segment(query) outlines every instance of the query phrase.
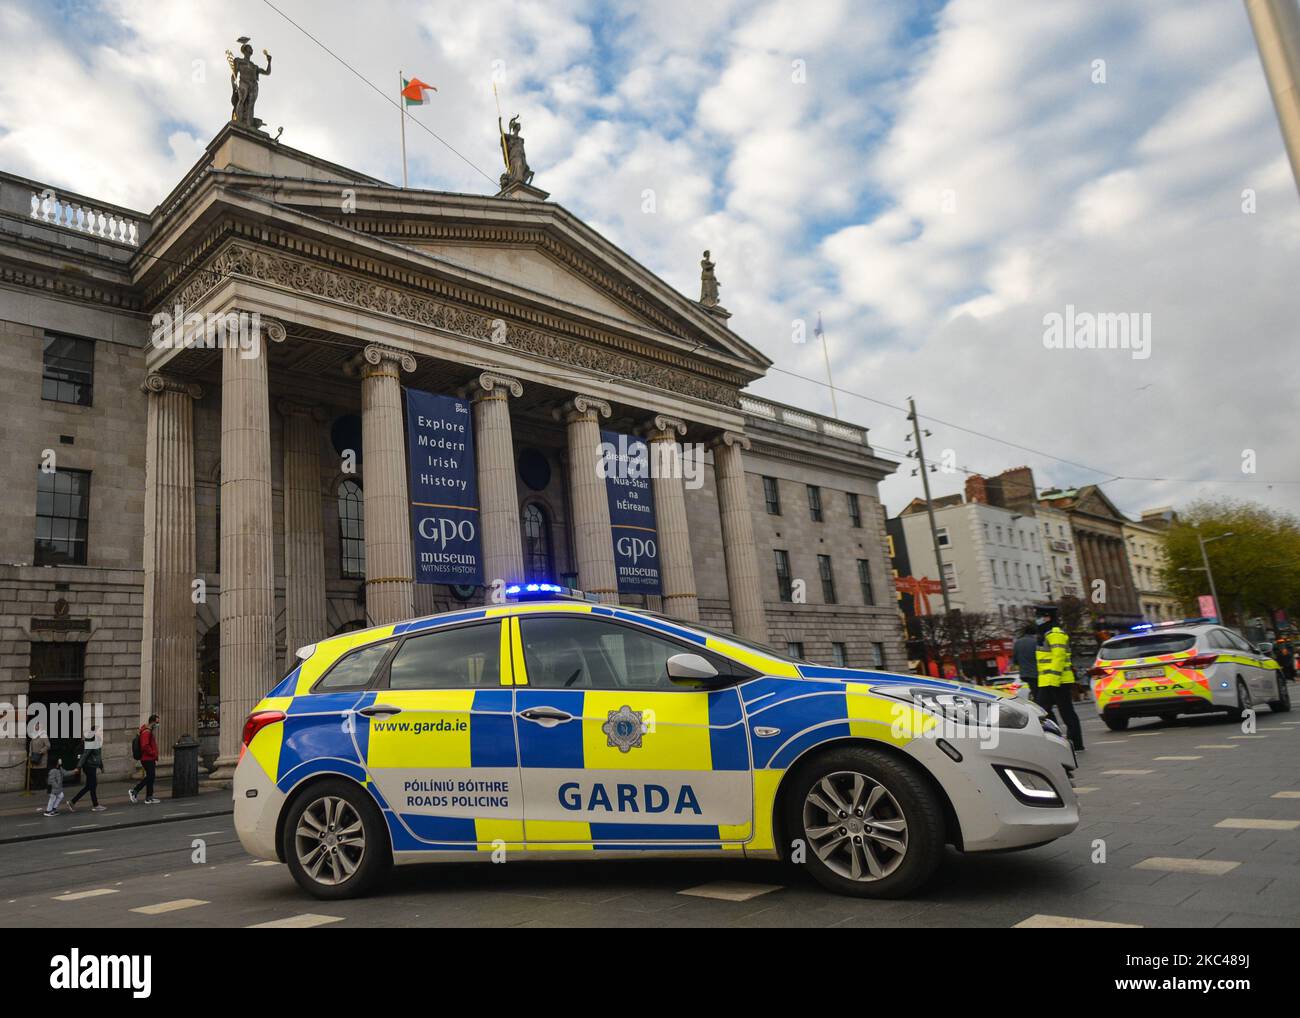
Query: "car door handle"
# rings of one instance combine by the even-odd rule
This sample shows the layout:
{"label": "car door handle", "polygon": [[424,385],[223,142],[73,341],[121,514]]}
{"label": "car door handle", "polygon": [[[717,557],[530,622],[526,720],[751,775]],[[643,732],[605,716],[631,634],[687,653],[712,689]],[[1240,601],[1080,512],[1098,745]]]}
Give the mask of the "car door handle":
{"label": "car door handle", "polygon": [[402,709],[399,707],[383,704],[376,704],[359,709],[357,713],[368,718],[392,716],[401,713]]}
{"label": "car door handle", "polygon": [[517,715],[523,719],[548,728],[573,720],[573,715],[557,708],[543,706],[525,709]]}

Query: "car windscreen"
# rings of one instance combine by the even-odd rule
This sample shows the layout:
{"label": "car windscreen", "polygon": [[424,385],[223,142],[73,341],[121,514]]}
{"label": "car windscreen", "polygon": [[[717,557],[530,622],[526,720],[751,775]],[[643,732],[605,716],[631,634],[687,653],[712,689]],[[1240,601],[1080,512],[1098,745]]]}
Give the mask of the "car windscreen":
{"label": "car windscreen", "polygon": [[1186,633],[1160,633],[1116,639],[1103,644],[1098,655],[1100,660],[1119,660],[1164,655],[1189,650],[1195,645],[1196,638],[1194,634]]}

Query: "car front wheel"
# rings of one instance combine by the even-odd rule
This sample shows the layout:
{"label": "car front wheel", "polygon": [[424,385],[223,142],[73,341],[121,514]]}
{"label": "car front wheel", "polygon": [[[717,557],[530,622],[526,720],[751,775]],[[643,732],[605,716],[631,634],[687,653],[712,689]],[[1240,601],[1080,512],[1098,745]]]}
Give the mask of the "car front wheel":
{"label": "car front wheel", "polygon": [[815,880],[833,891],[858,897],[893,898],[905,896],[925,884],[940,863],[946,836],[942,805],[929,783],[915,769],[879,751],[851,746],[821,754],[796,771],[783,801],[785,830],[803,843],[792,847],[791,858],[805,862]]}
{"label": "car front wheel", "polygon": [[283,829],[283,855],[296,881],[305,891],[320,899],[339,899],[356,897],[366,893],[389,868],[391,861],[387,832],[381,815],[368,795],[356,784],[345,779],[329,779],[311,786],[294,800]]}

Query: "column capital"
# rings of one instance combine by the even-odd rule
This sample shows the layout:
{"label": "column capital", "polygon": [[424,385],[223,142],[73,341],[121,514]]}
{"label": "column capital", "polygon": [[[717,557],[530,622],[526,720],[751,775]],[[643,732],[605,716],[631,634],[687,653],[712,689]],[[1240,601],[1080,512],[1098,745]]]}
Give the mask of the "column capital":
{"label": "column capital", "polygon": [[259,312],[258,319],[265,334],[267,339],[275,343],[281,343],[285,341],[287,337],[287,330],[283,323],[276,319],[261,316]]}
{"label": "column capital", "polygon": [[326,411],[318,404],[284,398],[276,401],[276,410],[283,417],[300,416],[306,416],[319,423],[324,422],[328,417]]}
{"label": "column capital", "polygon": [[378,344],[369,344],[361,351],[362,371],[363,375],[380,374],[384,373],[383,369],[386,364],[395,364],[401,371],[414,372],[417,366],[415,356],[406,351]]}
{"label": "column capital", "polygon": [[484,371],[461,390],[465,398],[476,399],[492,396],[503,399],[512,396],[519,399],[523,394],[523,386],[520,380],[511,376],[489,371]]}
{"label": "column capital", "polygon": [[185,394],[195,400],[202,399],[203,391],[201,386],[193,382],[189,382],[156,372],[152,372],[147,375],[141,386],[142,391],[149,393],[176,392]]}
{"label": "column capital", "polygon": [[594,414],[594,419],[609,418],[613,412],[609,402],[592,396],[577,393],[572,399],[564,403],[562,407],[556,412],[556,416],[567,422]]}
{"label": "column capital", "polygon": [[707,443],[711,449],[723,446],[730,447],[737,446],[743,450],[748,451],[752,449],[752,443],[749,437],[743,433],[731,431],[722,431]]}
{"label": "column capital", "polygon": [[686,422],[680,419],[663,414],[656,414],[644,427],[652,441],[676,441],[679,436],[684,436],[687,430]]}

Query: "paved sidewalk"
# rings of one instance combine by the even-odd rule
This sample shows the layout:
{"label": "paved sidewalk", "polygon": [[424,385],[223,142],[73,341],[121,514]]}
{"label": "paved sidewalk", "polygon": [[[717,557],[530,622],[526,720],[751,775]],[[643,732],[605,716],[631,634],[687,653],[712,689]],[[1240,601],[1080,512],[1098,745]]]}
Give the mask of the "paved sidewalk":
{"label": "paved sidewalk", "polygon": [[[230,814],[233,810],[229,780],[201,781],[198,796],[172,799],[169,779],[161,779],[155,788],[155,796],[162,801],[153,805],[143,803],[131,804],[127,792],[136,782],[128,780],[101,781],[98,788],[99,802],[108,808],[102,812],[92,812],[89,794],[82,798],[71,814],[64,805],[58,817],[45,818],[42,814],[48,796],[43,788],[25,796],[21,791],[0,793],[0,844],[38,840],[54,837]],[[80,785],[68,785],[68,801],[81,789]]]}

